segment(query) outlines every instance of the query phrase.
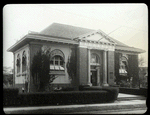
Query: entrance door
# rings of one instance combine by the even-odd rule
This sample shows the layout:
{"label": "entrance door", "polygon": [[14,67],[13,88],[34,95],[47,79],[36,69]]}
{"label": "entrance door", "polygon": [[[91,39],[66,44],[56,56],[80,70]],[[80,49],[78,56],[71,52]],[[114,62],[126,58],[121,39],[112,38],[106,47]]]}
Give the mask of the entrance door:
{"label": "entrance door", "polygon": [[91,80],[92,86],[97,86],[97,71],[91,71]]}

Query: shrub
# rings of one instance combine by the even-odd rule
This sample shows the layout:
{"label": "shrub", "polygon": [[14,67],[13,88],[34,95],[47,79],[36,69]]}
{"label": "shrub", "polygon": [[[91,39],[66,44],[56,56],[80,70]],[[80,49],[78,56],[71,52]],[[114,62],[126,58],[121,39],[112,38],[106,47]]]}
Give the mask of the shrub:
{"label": "shrub", "polygon": [[3,88],[3,106],[12,106],[16,104],[17,100],[17,98],[19,90],[18,88]]}
{"label": "shrub", "polygon": [[88,85],[79,85],[79,90],[82,91],[83,91],[85,87],[91,87]]}
{"label": "shrub", "polygon": [[107,97],[108,96],[107,98],[111,100],[116,100],[118,96],[119,90],[119,88],[117,87],[105,87],[93,86],[91,87],[87,86],[85,87],[84,88],[83,86],[82,91],[86,91],[84,90],[89,91],[107,91],[108,93]]}
{"label": "shrub", "polygon": [[119,90],[120,93],[132,94],[137,95],[142,95],[146,97],[147,97],[147,89],[145,88],[139,88],[141,89],[133,88],[124,88],[120,87]]}
{"label": "shrub", "polygon": [[[13,106],[33,106],[50,105],[58,105],[75,104],[82,104],[97,103],[101,103],[110,102],[114,101],[114,98],[108,98],[109,92],[105,90],[101,90],[97,91],[71,91],[63,92],[65,91],[59,92],[54,92],[50,93],[46,92],[32,93],[21,93],[16,96],[18,101],[15,101],[15,104]],[[11,106],[13,105],[11,104],[4,105],[7,106]],[[14,99],[12,98],[11,98],[12,100]]]}
{"label": "shrub", "polygon": [[102,103],[110,101],[110,100],[107,99],[108,92],[106,91],[71,91],[67,92],[61,92],[45,93],[29,93],[19,94],[19,98],[20,102],[19,105],[28,106],[32,106],[49,105],[53,105],[74,104],[83,103],[81,104],[92,103]]}
{"label": "shrub", "polygon": [[58,105],[75,104],[82,104],[99,103],[112,102],[117,99],[118,93],[118,88],[114,87],[101,87],[103,88],[97,87],[92,87],[87,86],[83,87],[82,91],[70,91],[75,89],[72,88],[74,87],[70,87],[62,89],[62,91],[58,92],[46,92],[28,93],[19,93],[18,95],[18,89],[14,89],[10,90],[8,89],[4,91],[4,98],[3,105],[6,106],[33,106],[50,105]]}
{"label": "shrub", "polygon": [[59,91],[75,91],[75,88],[73,87],[61,87],[63,88]]}

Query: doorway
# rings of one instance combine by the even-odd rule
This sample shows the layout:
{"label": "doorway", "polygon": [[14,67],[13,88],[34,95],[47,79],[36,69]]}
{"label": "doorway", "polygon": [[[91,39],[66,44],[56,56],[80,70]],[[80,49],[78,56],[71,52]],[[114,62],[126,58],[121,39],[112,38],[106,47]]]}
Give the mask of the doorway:
{"label": "doorway", "polygon": [[92,86],[97,86],[97,71],[91,71],[91,80]]}

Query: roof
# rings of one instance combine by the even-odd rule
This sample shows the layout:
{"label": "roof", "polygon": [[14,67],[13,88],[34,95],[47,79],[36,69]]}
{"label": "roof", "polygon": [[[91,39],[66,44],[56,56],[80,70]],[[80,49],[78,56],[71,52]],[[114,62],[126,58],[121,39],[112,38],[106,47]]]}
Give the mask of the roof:
{"label": "roof", "polygon": [[40,34],[52,36],[67,38],[72,39],[81,35],[84,34],[88,33],[92,31],[96,31],[94,30],[85,28],[77,27],[69,25],[62,24],[56,23],[54,23],[52,24],[42,31],[41,30]]}
{"label": "roof", "polygon": [[126,46],[117,46],[116,45],[115,50],[127,51],[140,53],[144,53],[146,51],[139,48],[132,47]]}
{"label": "roof", "polygon": [[41,41],[47,41],[61,43],[72,44],[76,45],[79,43],[76,41],[70,40],[61,38],[57,38],[49,36],[37,34],[31,33],[30,33],[26,35],[12,46],[8,49],[7,50],[7,51],[12,52],[16,51],[18,49],[23,46],[32,41],[36,41],[34,40],[39,41],[43,40]]}
{"label": "roof", "polygon": [[115,48],[116,50],[131,51],[141,53],[145,52],[144,50],[136,48],[130,47],[127,45],[109,36],[101,30],[96,30],[90,29],[79,27],[77,27],[69,25],[57,23],[53,23],[42,31],[38,33],[30,33],[25,36],[16,43],[11,47],[7,50],[13,52],[18,48],[24,45],[33,40],[41,40],[57,42],[73,44],[77,44],[79,43],[75,40],[73,39],[80,37],[78,36],[82,36],[90,34],[97,32],[101,34],[106,38],[109,40],[114,42],[116,46]]}
{"label": "roof", "polygon": [[[39,34],[51,36],[66,38],[73,39],[82,35],[87,35],[85,34],[91,33],[97,31],[97,30],[92,29],[90,29],[79,27],[69,25],[57,23],[54,23],[52,24],[39,33]],[[121,46],[129,46],[113,38],[110,39],[115,42],[116,42],[116,45]],[[101,30],[98,30],[98,31],[102,33],[103,34],[108,35]]]}

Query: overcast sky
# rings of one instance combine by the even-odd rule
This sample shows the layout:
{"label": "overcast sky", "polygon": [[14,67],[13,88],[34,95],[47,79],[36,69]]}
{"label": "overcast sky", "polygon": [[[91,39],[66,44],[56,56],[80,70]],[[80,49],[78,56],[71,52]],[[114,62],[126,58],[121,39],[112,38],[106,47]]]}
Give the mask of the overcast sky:
{"label": "overcast sky", "polygon": [[[148,10],[146,4],[15,4],[11,4],[3,6],[3,66],[13,67],[13,53],[5,51],[10,47],[30,31],[34,31],[39,32],[41,31],[51,24],[55,22],[65,24],[82,27],[96,30],[100,29],[108,34],[111,32],[110,36],[130,46],[146,50],[146,53],[141,54],[144,58],[146,62],[148,60]],[[145,67],[148,65],[147,62]]]}

